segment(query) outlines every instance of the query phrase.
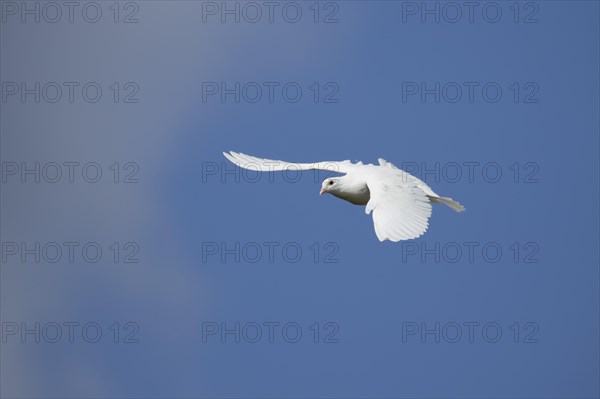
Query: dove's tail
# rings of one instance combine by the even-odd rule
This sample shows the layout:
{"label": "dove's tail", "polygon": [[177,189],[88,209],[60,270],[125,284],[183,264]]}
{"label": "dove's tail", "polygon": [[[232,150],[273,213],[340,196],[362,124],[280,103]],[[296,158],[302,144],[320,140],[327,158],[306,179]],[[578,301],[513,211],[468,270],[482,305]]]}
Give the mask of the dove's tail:
{"label": "dove's tail", "polygon": [[461,212],[465,211],[465,208],[459,202],[455,201],[450,198],[446,197],[439,197],[429,196],[431,202],[436,203],[442,203],[446,205],[452,209],[457,212]]}

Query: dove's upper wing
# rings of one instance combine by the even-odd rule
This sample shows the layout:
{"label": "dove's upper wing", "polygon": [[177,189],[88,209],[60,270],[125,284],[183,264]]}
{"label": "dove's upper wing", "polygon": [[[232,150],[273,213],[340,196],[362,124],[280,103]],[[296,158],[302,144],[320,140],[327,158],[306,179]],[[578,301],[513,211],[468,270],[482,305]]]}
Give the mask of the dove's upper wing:
{"label": "dove's upper wing", "polygon": [[337,161],[329,161],[310,163],[294,163],[277,160],[264,159],[230,151],[230,153],[223,153],[224,156],[233,163],[239,166],[239,167],[256,171],[268,172],[288,170],[323,170],[341,173],[347,173],[354,165],[349,161],[335,162]]}
{"label": "dove's upper wing", "polygon": [[413,181],[404,181],[401,177],[381,176],[376,175],[367,180],[367,184],[370,191],[370,198],[365,210],[368,215],[373,210],[373,218],[376,235],[380,241],[390,240],[395,242],[419,237],[428,229],[428,219],[431,215],[432,210],[428,195]]}

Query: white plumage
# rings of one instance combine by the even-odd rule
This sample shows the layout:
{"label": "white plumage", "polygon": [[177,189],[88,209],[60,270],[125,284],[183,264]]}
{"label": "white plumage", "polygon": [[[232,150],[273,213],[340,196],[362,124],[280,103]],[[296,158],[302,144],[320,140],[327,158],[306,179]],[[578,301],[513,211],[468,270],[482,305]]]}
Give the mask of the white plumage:
{"label": "white plumage", "polygon": [[223,154],[227,159],[242,168],[265,172],[289,170],[323,170],[345,174],[344,176],[324,179],[320,194],[328,193],[357,205],[366,205],[365,212],[373,215],[375,233],[380,241],[390,240],[394,242],[416,238],[424,234],[428,227],[428,220],[432,212],[431,203],[443,203],[459,213],[465,210],[463,206],[450,198],[437,195],[427,184],[383,159],[379,159],[379,165],[356,163],[348,161],[331,161],[312,163],[293,163],[276,160],[263,159],[231,151]]}

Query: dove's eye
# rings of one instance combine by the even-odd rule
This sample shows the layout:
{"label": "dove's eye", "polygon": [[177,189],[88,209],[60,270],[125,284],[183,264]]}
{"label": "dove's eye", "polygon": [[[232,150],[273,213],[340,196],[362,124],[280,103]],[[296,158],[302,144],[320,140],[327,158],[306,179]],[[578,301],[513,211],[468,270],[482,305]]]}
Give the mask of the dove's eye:
{"label": "dove's eye", "polygon": [[334,183],[335,182],[331,181],[330,180],[329,185],[333,185]]}

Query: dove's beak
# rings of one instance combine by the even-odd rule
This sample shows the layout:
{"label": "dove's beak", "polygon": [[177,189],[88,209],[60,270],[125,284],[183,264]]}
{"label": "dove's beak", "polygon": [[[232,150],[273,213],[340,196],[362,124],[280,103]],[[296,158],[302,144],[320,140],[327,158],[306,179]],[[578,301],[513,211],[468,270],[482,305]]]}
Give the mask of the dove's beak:
{"label": "dove's beak", "polygon": [[319,195],[323,195],[326,191],[325,187],[324,189],[323,187],[320,191]]}

